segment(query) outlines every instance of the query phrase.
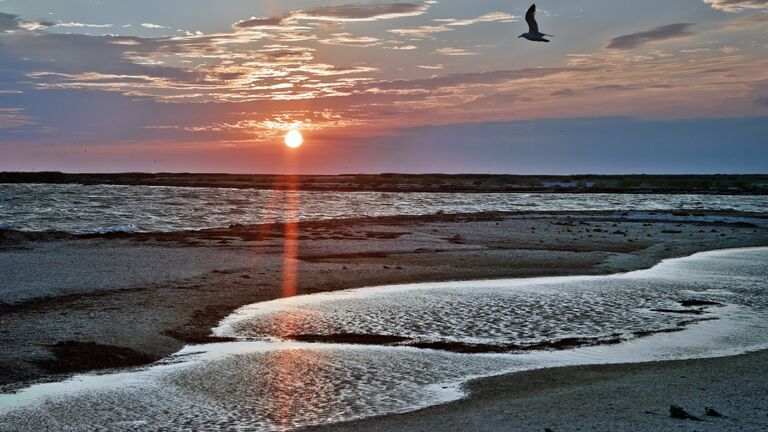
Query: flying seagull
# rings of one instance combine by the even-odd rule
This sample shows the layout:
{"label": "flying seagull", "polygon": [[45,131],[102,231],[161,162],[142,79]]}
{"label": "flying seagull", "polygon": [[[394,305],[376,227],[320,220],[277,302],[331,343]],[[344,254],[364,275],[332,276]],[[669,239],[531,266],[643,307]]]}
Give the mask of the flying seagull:
{"label": "flying seagull", "polygon": [[536,4],[531,5],[526,14],[526,21],[529,27],[529,31],[520,35],[519,38],[524,38],[531,41],[538,42],[551,42],[544,36],[554,36],[549,34],[541,33],[539,30],[538,24],[535,18],[536,8]]}

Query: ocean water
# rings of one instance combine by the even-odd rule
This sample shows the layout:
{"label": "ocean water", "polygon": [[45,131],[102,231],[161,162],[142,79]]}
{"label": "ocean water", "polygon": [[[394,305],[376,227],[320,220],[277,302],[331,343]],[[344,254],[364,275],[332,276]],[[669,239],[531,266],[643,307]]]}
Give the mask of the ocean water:
{"label": "ocean water", "polygon": [[152,187],[147,186],[0,184],[0,225],[12,229],[27,231],[55,230],[76,233],[111,232],[162,232],[224,227],[234,224],[252,224],[290,220],[317,220],[369,216],[420,215],[437,213],[465,213],[487,211],[525,211],[642,210],[653,211],[686,209],[691,210],[735,210],[749,212],[768,212],[768,196],[660,195],[595,194],[530,194],[508,193],[499,194],[447,193],[324,192],[285,191],[209,188]]}
{"label": "ocean water", "polygon": [[[110,374],[77,376],[67,382],[36,385],[13,395],[0,395],[0,430],[254,430],[275,431],[406,411],[463,397],[461,384],[472,378],[552,366],[649,361],[729,355],[768,347],[768,247],[699,253],[690,257],[668,260],[648,270],[607,276],[541,278],[418,284],[366,288],[283,299],[246,306],[224,319],[213,333],[236,338],[234,342],[187,347],[172,357],[151,367]],[[353,334],[369,336],[363,344],[298,342],[294,339]],[[499,352],[458,353],[441,348],[459,346],[486,347]],[[576,348],[550,349],[562,340],[582,341]],[[397,346],[372,335],[402,338]]]}

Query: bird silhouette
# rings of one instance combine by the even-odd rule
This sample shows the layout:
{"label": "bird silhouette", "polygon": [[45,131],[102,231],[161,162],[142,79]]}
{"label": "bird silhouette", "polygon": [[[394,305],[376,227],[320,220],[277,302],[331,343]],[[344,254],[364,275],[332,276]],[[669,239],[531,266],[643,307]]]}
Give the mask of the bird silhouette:
{"label": "bird silhouette", "polygon": [[536,5],[532,4],[528,10],[526,14],[526,21],[529,27],[529,31],[520,35],[519,38],[524,38],[530,41],[539,42],[549,42],[551,41],[545,38],[547,36],[552,37],[553,35],[546,34],[539,31],[539,27],[537,22],[535,18],[536,9]]}

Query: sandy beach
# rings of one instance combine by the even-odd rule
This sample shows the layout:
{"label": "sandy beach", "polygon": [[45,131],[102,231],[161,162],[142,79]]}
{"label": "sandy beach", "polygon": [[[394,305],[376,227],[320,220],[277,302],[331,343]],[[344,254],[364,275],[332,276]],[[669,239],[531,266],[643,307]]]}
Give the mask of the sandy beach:
{"label": "sandy beach", "polygon": [[[43,347],[66,341],[85,341],[108,345],[117,344],[157,358],[177,350],[184,343],[206,340],[210,328],[237,306],[282,297],[282,274],[285,237],[283,225],[263,225],[181,233],[70,236],[66,234],[33,234],[4,231],[2,242],[2,267],[7,282],[2,293],[5,339],[25,352],[45,355]],[[731,218],[735,215],[711,215],[710,222],[686,222],[691,217],[666,214],[484,214],[378,218],[304,223],[297,228],[297,294],[335,290],[365,286],[413,282],[583,274],[607,274],[650,267],[663,258],[689,255],[697,251],[768,244],[768,234],[759,217]],[[15,382],[20,375],[11,373],[4,383]],[[17,358],[2,359],[4,364],[17,364]]]}
{"label": "sandy beach", "polygon": [[[459,401],[406,414],[381,417],[325,427],[307,429],[314,431],[482,431],[586,431],[596,430],[601,431],[765,431],[768,425],[768,350],[733,357],[620,365],[585,366],[536,370],[477,380],[468,384],[469,397]],[[670,418],[669,407],[674,403],[702,421]],[[705,414],[706,407],[713,408],[724,417],[712,417]]]}
{"label": "sandy beach", "polygon": [[[661,260],[706,250],[768,245],[768,220],[758,215],[730,213],[495,213],[372,218],[280,225],[243,226],[181,233],[84,235],[0,231],[0,267],[6,281],[0,291],[3,345],[15,348],[0,353],[0,382],[6,392],[37,382],[63,379],[73,373],[147,364],[171,354],[188,344],[212,342],[211,328],[239,306],[295,294],[285,293],[284,266],[296,267],[295,295],[396,283],[545,276],[610,274],[651,267]],[[731,397],[721,390],[736,380],[763,376],[764,353],[732,358],[629,366],[600,366],[528,372],[473,382],[469,399],[407,415],[379,418],[343,426],[351,430],[428,430],[448,424],[464,430],[536,430],[551,426],[555,430],[606,428],[619,416],[611,430],[644,424],[667,431],[668,403],[679,403],[698,413],[707,402],[732,414],[728,421],[750,418],[745,410],[759,410],[760,396],[749,399],[753,393],[766,390],[765,382],[755,380]],[[652,378],[658,374],[693,377],[681,382]],[[698,430],[718,430],[713,423],[697,423]],[[636,389],[647,399],[627,396],[626,388]],[[696,391],[702,382],[711,383],[711,392]],[[295,259],[284,259],[285,250],[294,251]],[[753,427],[745,419],[738,427]],[[594,402],[610,399],[612,405]],[[580,405],[587,398],[594,404]],[[706,399],[709,392],[719,398]]]}

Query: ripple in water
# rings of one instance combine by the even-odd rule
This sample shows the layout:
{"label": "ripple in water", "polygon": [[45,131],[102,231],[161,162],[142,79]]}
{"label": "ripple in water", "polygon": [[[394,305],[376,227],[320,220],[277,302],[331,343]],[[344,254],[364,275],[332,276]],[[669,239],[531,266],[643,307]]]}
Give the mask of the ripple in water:
{"label": "ripple in water", "polygon": [[141,232],[164,232],[226,227],[233,224],[253,224],[285,221],[284,202],[296,203],[295,220],[321,220],[356,217],[434,214],[439,211],[447,213],[465,213],[489,211],[579,211],[598,210],[615,211],[644,210],[648,211],[697,210],[731,210],[768,213],[768,196],[666,195],[590,194],[449,193],[318,192],[207,188],[95,185],[54,185],[0,184],[0,196],[16,198],[0,202],[0,222],[18,230],[33,231],[55,230],[78,233],[103,227],[132,227]]}
{"label": "ripple in water", "polygon": [[[372,288],[286,299],[244,307],[223,321],[215,333],[240,337],[238,342],[188,347],[166,361],[144,370],[106,375],[84,375],[63,383],[37,385],[14,395],[0,395],[0,426],[19,430],[107,428],[111,430],[224,430],[233,428],[279,430],[405,411],[461,397],[459,384],[474,377],[552,366],[646,361],[727,355],[768,346],[768,300],[765,289],[768,278],[768,248],[712,252],[664,262],[650,270],[603,277],[576,277],[424,284]],[[502,354],[466,354],[404,346],[372,346],[284,341],[284,337],[370,333],[430,342],[446,341],[497,346],[533,344],[565,338],[600,338],[618,333],[624,342],[610,345],[592,345],[562,350],[519,350]],[[683,331],[637,335],[680,326],[681,321],[710,319],[685,326]]]}

